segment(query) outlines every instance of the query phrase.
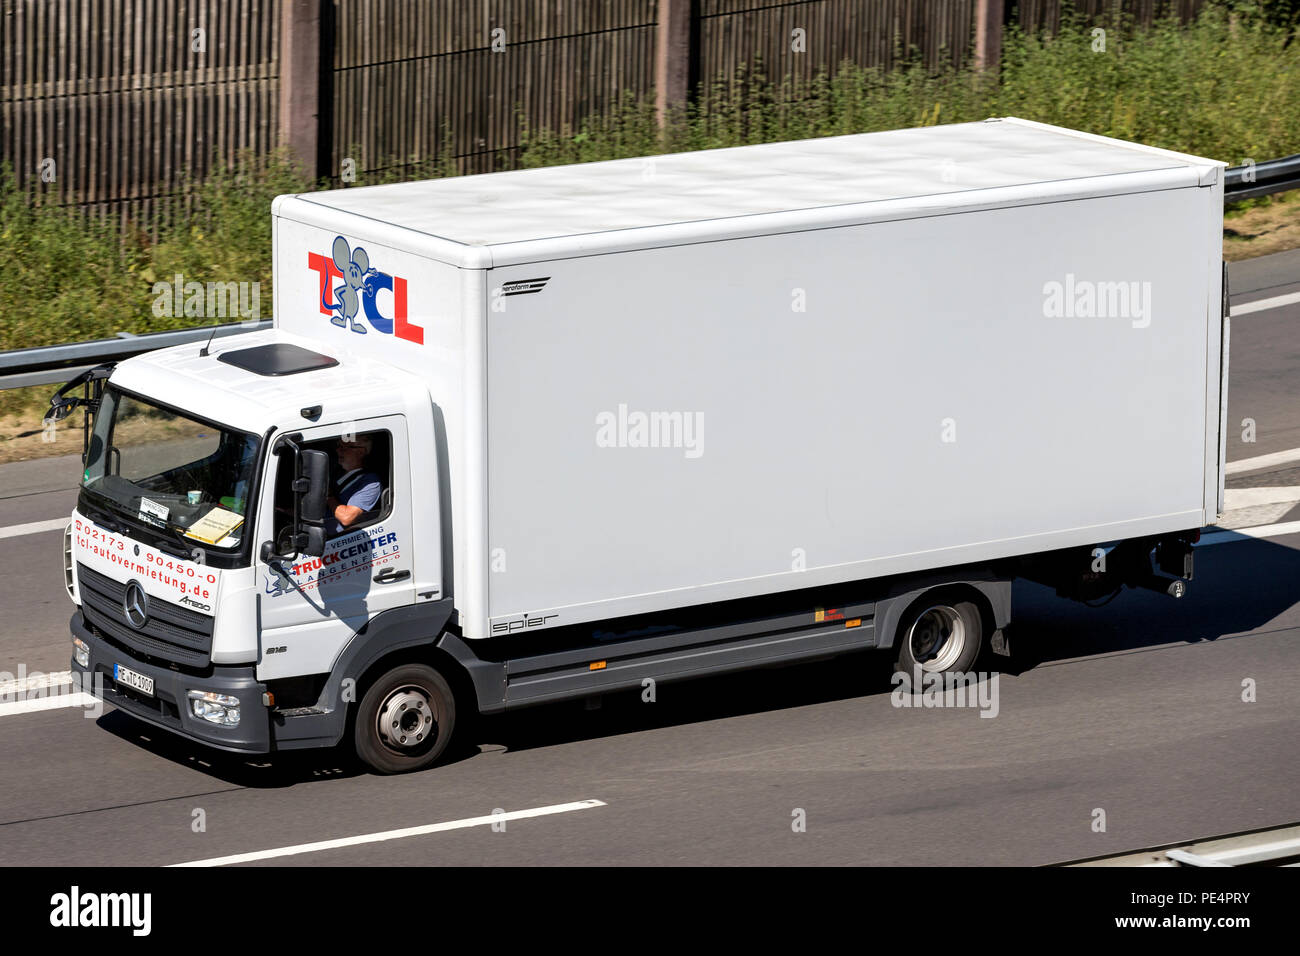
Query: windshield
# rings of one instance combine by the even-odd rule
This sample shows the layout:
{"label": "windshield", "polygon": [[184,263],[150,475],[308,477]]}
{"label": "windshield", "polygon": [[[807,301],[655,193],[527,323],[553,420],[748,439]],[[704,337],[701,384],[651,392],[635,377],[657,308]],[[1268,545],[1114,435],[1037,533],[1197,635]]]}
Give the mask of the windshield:
{"label": "windshield", "polygon": [[89,445],[83,488],[120,516],[173,534],[181,540],[227,549],[238,548],[246,529],[245,520],[259,444],[257,436],[202,422],[110,387],[104,392]]}

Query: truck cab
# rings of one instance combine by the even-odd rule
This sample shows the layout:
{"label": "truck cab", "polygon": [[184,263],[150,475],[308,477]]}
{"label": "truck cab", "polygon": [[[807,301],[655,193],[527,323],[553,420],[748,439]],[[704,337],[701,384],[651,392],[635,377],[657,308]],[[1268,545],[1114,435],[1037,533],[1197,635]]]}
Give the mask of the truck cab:
{"label": "truck cab", "polygon": [[[74,669],[102,677],[108,699],[123,710],[221,749],[258,752],[339,741],[347,688],[326,686],[352,645],[381,646],[386,622],[421,620],[437,632],[448,617],[451,591],[443,556],[437,409],[424,382],[402,371],[319,351],[319,344],[270,330],[223,339],[215,347],[181,346],[125,360],[101,385],[71,537]],[[373,505],[343,527],[326,504],[340,489],[339,444],[365,448],[361,469],[381,486]],[[429,723],[419,744],[437,731]]]}

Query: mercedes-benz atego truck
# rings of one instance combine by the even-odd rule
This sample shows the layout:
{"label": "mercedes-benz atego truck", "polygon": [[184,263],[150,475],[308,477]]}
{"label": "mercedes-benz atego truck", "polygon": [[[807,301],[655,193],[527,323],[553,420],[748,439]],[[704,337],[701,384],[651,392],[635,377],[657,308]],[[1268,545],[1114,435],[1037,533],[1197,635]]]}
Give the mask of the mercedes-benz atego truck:
{"label": "mercedes-benz atego truck", "polygon": [[1222,507],[1227,334],[1221,263],[1222,163],[1012,118],[970,123],[282,196],[273,203],[274,328],[144,354],[84,373],[53,398],[55,418],[82,407],[89,416],[82,482],[67,547],[74,671],[102,679],[104,700],[145,722],[211,747],[251,754],[347,744],[376,772],[407,772],[436,762],[463,717],[759,666],[879,648],[910,675],[969,673],[982,652],[1005,653],[1013,580],[1024,576],[1086,601],[1135,585],[1180,596],[1191,576],[1193,543]]}

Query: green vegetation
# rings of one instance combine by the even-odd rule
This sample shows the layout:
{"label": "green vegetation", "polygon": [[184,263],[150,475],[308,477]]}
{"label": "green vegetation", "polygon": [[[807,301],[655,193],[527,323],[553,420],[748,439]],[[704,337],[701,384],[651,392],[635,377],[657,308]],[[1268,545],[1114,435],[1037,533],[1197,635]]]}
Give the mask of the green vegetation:
{"label": "green vegetation", "polygon": [[[1115,24],[1107,28],[1104,52],[1094,51],[1093,27],[1075,19],[1050,38],[1009,34],[999,77],[963,70],[929,72],[914,64],[889,73],[846,65],[832,77],[771,82],[756,71],[718,80],[701,91],[695,103],[659,130],[651,102],[627,96],[609,115],[591,118],[576,131],[524,130],[522,166],[579,162],[1014,115],[1239,163],[1300,152],[1300,43],[1287,43],[1295,0],[1222,0],[1189,26],[1167,21],[1142,31]],[[269,316],[271,299],[270,199],[277,194],[317,188],[281,155],[246,157],[233,167],[218,168],[152,224],[126,225],[96,221],[69,209],[42,203],[0,168],[0,255],[12,271],[0,288],[0,350],[202,324],[192,316],[156,315],[154,284],[181,272],[188,282],[259,282],[262,316]],[[378,181],[451,174],[455,169],[449,152],[430,163],[408,164]],[[39,389],[0,393],[0,416],[26,407]]]}
{"label": "green vegetation", "polygon": [[931,72],[916,63],[890,72],[844,64],[835,76],[773,82],[757,72],[715,81],[687,110],[672,117],[662,135],[655,125],[653,102],[626,97],[610,115],[590,118],[578,131],[526,130],[524,166],[539,166],[966,121],[1010,115],[1216,158],[1237,166],[1247,157],[1259,161],[1300,151],[1300,43],[1287,43],[1288,33],[1265,19],[1213,5],[1190,26],[1167,19],[1146,30],[1106,26],[1103,51],[1091,25],[1077,19],[1065,23],[1054,37],[1033,37],[1009,30],[999,79],[964,70]]}
{"label": "green vegetation", "polygon": [[260,282],[264,304],[270,302],[270,200],[280,193],[312,188],[279,154],[259,158],[249,156],[235,167],[220,167],[165,212],[156,242],[142,229],[86,216],[73,209],[42,204],[16,185],[10,169],[0,169],[0,255],[14,266],[9,281],[0,288],[0,348],[7,349],[107,337],[119,331],[141,332],[198,325],[193,317],[155,315],[154,282],[171,281],[177,272],[197,281]]}
{"label": "green vegetation", "polygon": [[[176,273],[196,282],[258,282],[263,316],[269,316],[271,299],[270,202],[278,194],[314,188],[281,154],[244,157],[236,166],[222,166],[163,212],[156,240],[141,228],[87,216],[74,209],[42,204],[16,185],[11,169],[0,167],[0,256],[12,264],[9,281],[0,286],[0,349],[23,348],[110,337],[120,331],[140,333],[205,324],[207,320],[184,315],[156,315],[155,282],[172,282]],[[44,404],[53,388],[43,387],[0,392],[0,417]]]}

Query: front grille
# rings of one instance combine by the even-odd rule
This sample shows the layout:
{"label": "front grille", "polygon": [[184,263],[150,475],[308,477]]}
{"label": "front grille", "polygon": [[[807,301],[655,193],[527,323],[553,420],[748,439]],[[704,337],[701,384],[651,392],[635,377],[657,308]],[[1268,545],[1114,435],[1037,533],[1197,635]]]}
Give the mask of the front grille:
{"label": "front grille", "polygon": [[150,596],[149,615],[144,627],[138,630],[128,624],[123,606],[126,584],[114,580],[79,563],[77,568],[84,615],[88,623],[112,640],[134,651],[160,660],[198,668],[205,667],[210,661],[213,619],[190,609]]}

